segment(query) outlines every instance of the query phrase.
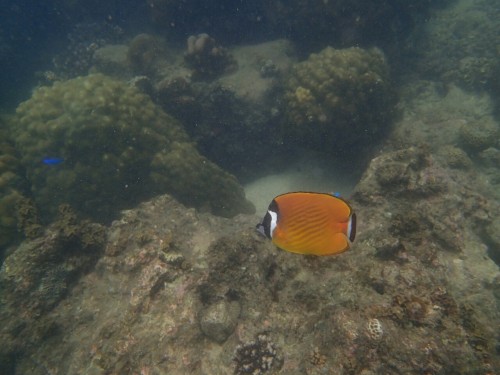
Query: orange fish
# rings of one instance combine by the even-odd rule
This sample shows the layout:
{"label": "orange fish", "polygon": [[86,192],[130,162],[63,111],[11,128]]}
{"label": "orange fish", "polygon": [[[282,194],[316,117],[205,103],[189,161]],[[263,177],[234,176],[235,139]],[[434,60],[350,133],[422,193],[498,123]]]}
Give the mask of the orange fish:
{"label": "orange fish", "polygon": [[356,216],[348,203],[342,199],[331,194],[308,192],[294,192],[280,195],[274,198],[270,204],[268,210],[261,223],[257,224],[257,230],[270,239],[279,248],[295,253],[319,255],[331,255],[341,253],[349,249],[351,242],[354,241],[356,230]]}

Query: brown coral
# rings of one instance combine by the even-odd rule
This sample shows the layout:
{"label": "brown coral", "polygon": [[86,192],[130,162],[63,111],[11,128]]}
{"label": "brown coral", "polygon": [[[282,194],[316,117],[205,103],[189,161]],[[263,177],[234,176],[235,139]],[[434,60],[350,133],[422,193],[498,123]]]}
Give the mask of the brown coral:
{"label": "brown coral", "polygon": [[343,151],[366,142],[373,143],[373,139],[387,129],[394,108],[395,98],[391,85],[388,68],[383,53],[377,49],[366,50],[359,48],[353,48],[337,50],[328,46],[319,53],[313,54],[305,61],[294,66],[286,82],[285,99],[288,121],[284,126],[283,132],[286,137],[315,148],[321,147],[328,152],[334,152],[339,149]]}
{"label": "brown coral", "polygon": [[[14,136],[26,167],[35,200],[40,209],[42,217],[53,217],[58,204],[68,203],[79,212],[102,221],[110,220],[116,212],[146,197],[168,191],[176,193],[177,198],[188,204],[199,207],[207,207],[222,215],[231,216],[236,213],[253,211],[252,205],[245,199],[243,189],[234,177],[222,170],[199,154],[178,122],[155,105],[148,96],[122,82],[97,74],[57,83],[50,88],[44,87],[35,91],[32,98],[20,104],[13,122]],[[55,166],[45,165],[42,159],[48,156],[56,156],[63,161]]]}

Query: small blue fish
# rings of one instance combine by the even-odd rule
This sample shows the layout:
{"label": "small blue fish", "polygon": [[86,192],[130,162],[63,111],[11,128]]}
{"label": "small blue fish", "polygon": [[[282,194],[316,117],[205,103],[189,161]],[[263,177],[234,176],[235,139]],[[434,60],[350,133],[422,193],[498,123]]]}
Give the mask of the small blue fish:
{"label": "small blue fish", "polygon": [[63,158],[55,157],[47,157],[42,159],[43,163],[47,165],[58,165],[64,162],[64,160]]}

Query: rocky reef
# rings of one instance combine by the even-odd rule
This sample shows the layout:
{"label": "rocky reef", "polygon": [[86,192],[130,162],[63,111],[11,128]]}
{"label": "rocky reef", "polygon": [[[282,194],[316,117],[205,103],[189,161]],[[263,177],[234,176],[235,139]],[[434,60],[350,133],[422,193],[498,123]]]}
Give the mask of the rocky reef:
{"label": "rocky reef", "polygon": [[[416,29],[412,37],[412,58],[408,61],[413,70],[417,70],[423,77],[430,79],[437,79],[450,83],[456,84],[463,88],[474,91],[488,91],[494,94],[496,98],[500,97],[500,88],[497,77],[500,70],[500,65],[498,61],[498,51],[492,47],[492,41],[500,39],[500,13],[495,1],[485,0],[471,2],[467,1],[457,1],[442,10],[436,11],[434,17],[427,23]],[[415,54],[419,57],[414,59]]]}
{"label": "rocky reef", "polygon": [[463,124],[460,128],[460,139],[464,147],[472,153],[480,152],[492,147],[500,148],[500,126],[494,118],[486,116],[471,123]]}
{"label": "rocky reef", "polygon": [[8,132],[4,129],[5,125],[1,119],[0,126],[0,137],[3,141],[0,141],[0,262],[3,260],[4,250],[9,245],[14,243],[22,238],[23,228],[26,228],[26,234],[31,237],[36,235],[40,228],[38,227],[36,221],[28,230],[28,216],[32,217],[28,212],[29,200],[29,185],[25,177],[25,173],[18,154],[13,143],[9,139]]}
{"label": "rocky reef", "polygon": [[251,204],[245,200],[243,190],[234,177],[223,171],[199,154],[178,122],[166,114],[144,94],[122,82],[98,74],[78,78],[37,89],[29,100],[19,105],[16,115],[10,126],[31,186],[33,196],[44,218],[53,218],[59,203],[68,203],[80,213],[103,222],[110,220],[119,210],[133,205],[146,197],[163,192],[170,192],[183,202],[210,210],[220,215],[231,216],[239,212],[248,212],[252,210]]}
{"label": "rocky reef", "polygon": [[[313,374],[332,373],[351,374],[492,373],[499,366],[498,341],[500,274],[498,267],[487,254],[486,240],[480,228],[493,226],[499,203],[481,194],[471,184],[470,171],[443,167],[425,148],[412,147],[383,153],[372,161],[350,199],[360,220],[358,237],[352,250],[338,257],[317,257],[301,256],[279,250],[255,232],[256,216],[240,215],[230,220],[186,208],[165,194],[126,212],[108,228],[104,252],[90,272],[82,275],[63,293],[53,294],[67,297],[58,302],[50,300],[50,310],[19,317],[10,314],[13,308],[29,301],[31,306],[38,306],[47,299],[36,284],[25,280],[59,278],[32,268],[49,260],[42,254],[60,248],[52,230],[36,241],[26,242],[7,258],[0,272],[0,278],[31,296],[28,300],[17,297],[0,305],[2,347],[3,373],[13,374],[37,371],[104,374],[110,372],[122,373],[261,374]],[[21,261],[26,247],[41,246],[44,251],[29,252],[32,262]],[[65,245],[64,254],[75,254]]]}
{"label": "rocky reef", "polygon": [[[16,114],[0,121],[0,371],[1,375],[110,374],[399,375],[496,374],[500,365],[500,154],[498,110],[498,51],[491,47],[498,38],[498,8],[493,0],[461,1],[428,19],[425,34],[406,35],[438,1],[311,1],[202,2],[195,0],[147,0],[162,37],[140,33],[125,46],[123,39],[76,38],[72,44],[75,59],[59,55],[54,81],[93,70],[115,74],[121,81],[102,74],[92,74],[36,89],[31,99],[19,105]],[[359,180],[347,198],[358,216],[357,236],[350,250],[336,257],[303,256],[280,250],[255,231],[256,216],[233,172],[248,178],[253,171],[279,179],[279,189],[286,189],[276,164],[289,165],[302,147],[321,153],[321,161],[294,166],[304,178],[342,163]],[[406,62],[389,58],[407,53],[416,62],[398,79],[398,99],[388,66]],[[291,40],[277,40],[256,45],[219,47],[233,41],[286,34]],[[104,1],[95,11],[114,25],[113,15],[129,12],[136,4],[115,8]],[[0,52],[11,44],[0,26]],[[78,14],[89,2],[66,2]],[[258,195],[268,193],[256,180]],[[184,53],[185,36],[193,34]],[[235,32],[256,25],[248,34]],[[363,156],[364,167],[353,156]]]}
{"label": "rocky reef", "polygon": [[237,69],[237,62],[229,52],[228,50],[217,43],[214,38],[205,33],[197,35],[191,35],[187,40],[187,51],[185,52],[184,59],[188,67],[192,68],[193,74],[193,79],[209,79],[225,73],[233,71]]}
{"label": "rocky reef", "polygon": [[[105,228],[98,224],[79,220],[68,205],[59,207],[59,217],[39,238],[26,241],[7,257],[0,270],[0,279],[1,303],[0,320],[6,324],[0,335],[5,346],[0,355],[0,371],[5,374],[11,373],[15,361],[6,354],[35,345],[46,337],[50,337],[58,327],[39,318],[47,315],[68,294],[81,276],[92,269],[102,252],[106,234]],[[33,369],[25,372],[32,373]]]}
{"label": "rocky reef", "polygon": [[134,73],[141,75],[153,76],[165,65],[168,58],[165,42],[159,37],[144,33],[136,36],[131,40],[128,46],[127,59]]}
{"label": "rocky reef", "polygon": [[239,68],[227,74],[200,81],[192,80],[191,72],[171,74],[155,84],[153,98],[170,114],[181,120],[190,136],[196,142],[200,152],[218,165],[240,177],[246,177],[255,172],[262,173],[265,168],[272,168],[272,163],[258,163],[257,160],[264,160],[270,156],[270,149],[274,155],[281,152],[283,144],[278,124],[283,114],[280,103],[282,99],[281,82],[282,78],[289,70],[294,61],[294,49],[289,41],[281,39],[253,45],[236,47],[230,50]]}
{"label": "rocky reef", "polygon": [[287,121],[283,127],[284,139],[313,148],[335,153],[356,152],[369,144],[373,145],[375,140],[388,131],[393,116],[396,97],[390,81],[389,70],[383,54],[379,49],[364,50],[360,48],[336,49],[328,47],[317,54],[313,54],[305,61],[296,64],[287,79],[285,96]]}

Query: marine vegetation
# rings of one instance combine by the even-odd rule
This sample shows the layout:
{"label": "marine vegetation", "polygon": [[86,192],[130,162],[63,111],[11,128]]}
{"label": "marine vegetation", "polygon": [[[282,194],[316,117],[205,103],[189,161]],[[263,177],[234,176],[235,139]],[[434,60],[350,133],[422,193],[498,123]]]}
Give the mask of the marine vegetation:
{"label": "marine vegetation", "polygon": [[373,144],[374,140],[388,129],[394,111],[395,95],[390,80],[388,67],[383,54],[379,49],[364,50],[360,48],[336,49],[328,47],[319,53],[313,54],[305,61],[299,63],[294,66],[287,80],[285,98],[288,120],[283,129],[284,137],[293,141],[303,143],[312,148],[319,148],[331,152],[348,150],[354,146]]}
{"label": "marine vegetation", "polygon": [[[154,104],[149,97],[124,83],[99,74],[95,74],[55,83],[52,87],[41,87],[34,92],[32,98],[18,105],[16,116],[11,122],[11,129],[31,186],[33,196],[40,209],[42,216],[52,218],[59,204],[68,203],[79,212],[100,221],[110,220],[118,210],[132,206],[143,199],[164,192],[169,192],[188,205],[202,207],[222,216],[231,216],[241,212],[252,212],[253,206],[245,199],[243,190],[236,179],[199,154],[180,124]],[[56,159],[58,163],[46,163]]]}

